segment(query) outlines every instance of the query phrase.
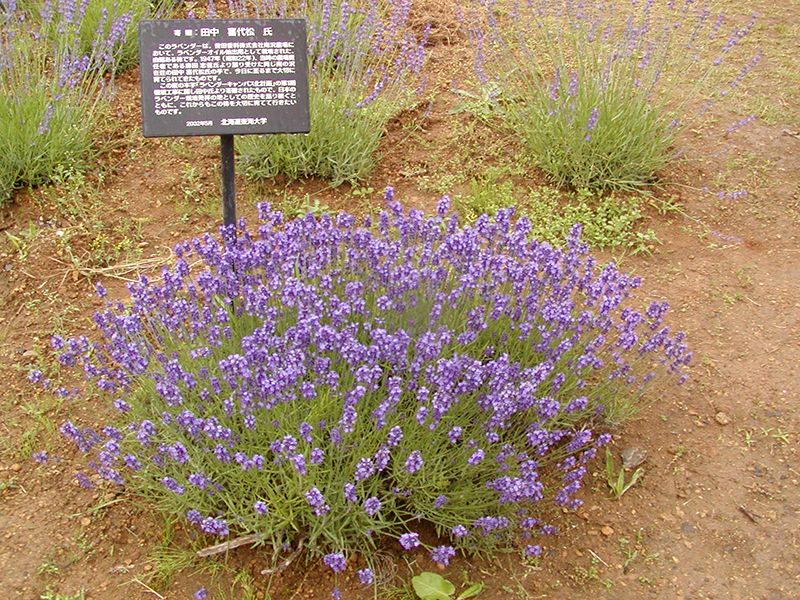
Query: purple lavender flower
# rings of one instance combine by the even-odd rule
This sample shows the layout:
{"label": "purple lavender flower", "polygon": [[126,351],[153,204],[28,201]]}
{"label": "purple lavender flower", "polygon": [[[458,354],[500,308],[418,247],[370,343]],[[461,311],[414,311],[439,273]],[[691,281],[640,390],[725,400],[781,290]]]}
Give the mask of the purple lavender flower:
{"label": "purple lavender flower", "polygon": [[363,568],[365,569],[358,570],[357,574],[361,583],[364,585],[369,585],[373,583],[374,579],[374,575],[373,571],[369,568]]}
{"label": "purple lavender flower", "polygon": [[353,478],[356,482],[365,480],[375,473],[375,464],[370,458],[361,458],[358,462]]}
{"label": "purple lavender flower", "polygon": [[419,534],[412,532],[401,534],[398,540],[401,546],[406,550],[410,550],[417,547],[421,545],[421,543],[418,538]]}
{"label": "purple lavender flower", "polygon": [[451,530],[452,535],[457,538],[465,537],[471,534],[469,531],[464,525],[455,525]]}
{"label": "purple lavender flower", "polygon": [[536,557],[542,555],[542,550],[541,546],[537,545],[527,545],[524,551],[525,556],[529,556]]}
{"label": "purple lavender flower", "polygon": [[187,511],[185,516],[188,521],[195,524],[199,524],[203,521],[203,517],[199,511],[192,509]]}
{"label": "purple lavender flower", "polygon": [[557,533],[557,527],[556,527],[552,525],[545,525],[540,528],[540,533],[543,535],[552,535],[556,533]]}
{"label": "purple lavender flower", "polygon": [[476,449],[472,454],[467,460],[467,464],[474,466],[477,466],[485,457],[485,451],[481,449]]}
{"label": "purple lavender flower", "polygon": [[326,503],[323,495],[316,487],[312,487],[305,493],[305,497],[308,503],[314,510],[314,514],[317,516],[322,516],[326,514],[330,511],[330,506]]}
{"label": "purple lavender flower", "polygon": [[442,217],[448,214],[450,207],[450,195],[443,195],[439,200],[437,204],[437,214]]}
{"label": "purple lavender flower", "polygon": [[404,465],[404,469],[408,474],[413,474],[419,471],[422,467],[424,462],[420,451],[414,449],[409,455]]}
{"label": "purple lavender flower", "polygon": [[442,545],[432,549],[430,553],[432,560],[438,564],[446,566],[450,565],[450,559],[454,557],[456,553],[454,547]]}
{"label": "purple lavender flower", "polygon": [[229,535],[229,530],[227,522],[222,519],[218,519],[210,517],[205,517],[200,524],[200,528],[206,533],[216,535],[222,537]]}
{"label": "purple lavender flower", "polygon": [[343,492],[345,499],[349,502],[355,503],[358,500],[356,492],[356,486],[351,483],[345,483],[344,485]]}
{"label": "purple lavender flower", "polygon": [[387,443],[391,448],[397,446],[403,437],[403,432],[400,426],[393,426],[389,432]]}
{"label": "purple lavender flower", "polygon": [[208,597],[208,593],[206,589],[205,588],[201,588],[194,592],[193,597],[196,600],[206,600]]}
{"label": "purple lavender flower", "polygon": [[579,77],[577,72],[573,71],[570,75],[570,80],[569,87],[567,93],[568,97],[573,97],[577,95],[579,82]]}
{"label": "purple lavender flower", "polygon": [[311,451],[309,459],[309,464],[314,465],[321,464],[324,460],[325,456],[325,452],[320,448],[315,447]]}
{"label": "purple lavender flower", "polygon": [[265,515],[269,513],[268,505],[263,500],[259,500],[254,503],[253,508],[258,515]]}
{"label": "purple lavender flower", "polygon": [[73,475],[78,482],[80,486],[86,489],[93,489],[96,485],[83,473],[77,472]]}
{"label": "purple lavender flower", "polygon": [[190,474],[187,479],[188,483],[198,488],[199,489],[203,490],[210,486],[212,482],[208,476],[201,472],[196,472]]}
{"label": "purple lavender flower", "polygon": [[382,504],[377,497],[371,497],[366,499],[364,503],[364,509],[367,514],[371,517],[373,517],[381,510]]}
{"label": "purple lavender flower", "polygon": [[612,438],[611,434],[605,433],[597,437],[595,441],[595,446],[600,447],[604,446],[611,442]]}
{"label": "purple lavender flower", "polygon": [[334,573],[338,573],[342,572],[346,570],[346,561],[345,556],[341,553],[331,553],[324,556],[323,559],[324,564],[330,568]]}
{"label": "purple lavender flower", "polygon": [[161,482],[168,490],[177,495],[183,495],[185,492],[185,488],[179,484],[173,479],[166,476],[161,479]]}
{"label": "purple lavender flower", "polygon": [[448,437],[449,441],[453,444],[457,443],[457,442],[461,435],[463,430],[460,426],[453,426],[448,433]]}

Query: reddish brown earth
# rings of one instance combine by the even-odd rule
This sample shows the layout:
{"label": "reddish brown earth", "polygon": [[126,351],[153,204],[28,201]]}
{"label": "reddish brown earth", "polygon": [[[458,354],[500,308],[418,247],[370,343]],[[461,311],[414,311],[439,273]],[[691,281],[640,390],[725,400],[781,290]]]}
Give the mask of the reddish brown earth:
{"label": "reddish brown earth", "polygon": [[[616,432],[615,457],[633,447],[647,452],[643,478],[618,500],[611,499],[603,464],[598,460],[581,511],[563,515],[562,532],[548,540],[544,558],[534,567],[512,552],[492,562],[460,559],[445,574],[461,589],[469,582],[484,582],[481,598],[642,598],[791,600],[800,598],[800,463],[798,459],[800,351],[800,79],[790,77],[800,38],[800,4],[791,0],[760,2],[761,19],[746,47],[764,49],[764,59],[733,105],[717,108],[719,121],[691,139],[686,161],[663,176],[684,185],[670,188],[680,211],[646,210],[647,223],[661,241],[650,256],[608,253],[645,280],[640,298],[670,300],[673,327],[687,331],[696,356],[688,384],[672,389]],[[213,598],[326,598],[333,586],[326,568],[300,557],[272,579],[258,573],[271,562],[253,550],[239,549],[217,559],[193,559],[191,539],[179,526],[165,529],[165,521],[139,500],[112,488],[81,489],[72,478],[80,458],[53,430],[69,415],[88,424],[101,421],[107,409],[92,398],[61,404],[25,380],[29,369],[53,364],[47,341],[52,334],[86,331],[95,307],[91,282],[101,280],[117,297],[125,297],[125,281],[168,260],[173,242],[213,228],[218,224],[218,148],[214,139],[145,139],[140,136],[137,72],[121,77],[117,114],[119,144],[102,172],[88,177],[86,185],[19,192],[13,203],[0,209],[0,573],[0,598],[67,600],[85,589],[85,599],[188,598],[203,585]],[[288,194],[295,207],[311,192],[304,210],[315,204],[361,212],[378,203],[384,185],[395,185],[403,202],[429,208],[436,199],[433,159],[458,159],[467,148],[466,173],[513,153],[513,143],[484,126],[468,128],[469,115],[448,112],[461,99],[450,90],[453,78],[468,76],[469,52],[448,0],[415,2],[417,23],[432,22],[429,105],[403,115],[388,129],[378,169],[364,186],[331,190],[317,180],[260,190],[239,180],[239,210],[251,220],[255,200]],[[436,568],[423,554],[407,562],[386,554],[380,574],[401,597],[412,575]],[[706,185],[718,189],[748,189],[747,196],[723,200],[696,190]],[[370,597],[355,586],[353,565],[339,583],[346,597]],[[729,135],[723,128],[752,112],[764,117]],[[44,449],[61,460],[39,465],[29,458],[32,451]],[[527,181],[537,183],[542,177],[531,171]]]}

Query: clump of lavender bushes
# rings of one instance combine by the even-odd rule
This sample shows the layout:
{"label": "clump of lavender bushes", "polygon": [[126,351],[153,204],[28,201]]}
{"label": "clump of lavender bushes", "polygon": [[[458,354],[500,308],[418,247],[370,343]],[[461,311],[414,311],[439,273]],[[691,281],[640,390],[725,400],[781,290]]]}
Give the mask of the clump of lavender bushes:
{"label": "clump of lavender bushes", "polygon": [[[130,302],[111,301],[94,317],[103,341],[91,342],[85,337],[52,340],[64,366],[78,366],[107,396],[116,416],[99,432],[67,421],[60,430],[95,458],[90,464],[103,479],[150,494],[167,513],[187,519],[202,533],[223,537],[254,533],[276,553],[299,539],[338,573],[355,552],[368,553],[387,540],[399,550],[424,546],[436,562],[446,564],[458,552],[488,552],[521,542],[531,556],[541,553],[541,537],[556,530],[546,519],[553,506],[575,508],[588,463],[611,437],[602,428],[632,413],[667,384],[683,382],[690,355],[680,333],[673,335],[663,322],[668,304],[656,302],[639,311],[629,305],[640,280],[594,262],[575,227],[563,250],[529,239],[530,223],[506,208],[463,227],[443,197],[436,216],[403,210],[387,188],[387,210],[361,221],[347,214],[285,221],[283,215],[262,204],[258,230],[223,228],[219,239],[208,235],[176,246],[177,263],[156,284],[145,278],[130,286]],[[432,524],[440,539],[432,540],[424,523]]]}
{"label": "clump of lavender bushes", "polygon": [[364,179],[375,165],[379,141],[389,120],[405,108],[412,106],[421,85],[424,41],[411,35],[408,21],[411,5],[410,0],[353,1],[333,0],[303,0],[287,11],[286,4],[265,0],[252,11],[235,5],[235,14],[262,17],[300,17],[307,18],[311,128],[309,135],[277,135],[240,137],[236,140],[246,176],[257,179],[270,178],[283,174],[291,178],[318,176],[331,180],[334,185]]}
{"label": "clump of lavender bushes", "polygon": [[100,60],[91,66],[104,70],[111,67],[118,72],[129,69],[138,63],[138,42],[137,23],[144,18],[158,18],[176,4],[175,0],[89,0],[20,0],[19,4],[39,28],[44,45],[58,46],[67,34],[80,54],[97,55]]}
{"label": "clump of lavender bushes", "polygon": [[611,2],[596,3],[567,0],[499,3],[495,0],[475,0],[463,14],[473,42],[477,77],[483,85],[501,85],[507,96],[519,94],[517,100],[499,105],[508,126],[520,136],[535,164],[551,175],[555,183],[579,189],[639,189],[654,183],[660,170],[680,154],[680,135],[718,99],[727,95],[760,60],[760,52],[744,65],[732,80],[724,82],[723,65],[753,25],[755,14],[746,25],[729,28],[725,11],[713,14],[708,4],[689,0],[674,2],[636,1],[626,4]]}
{"label": "clump of lavender bushes", "polygon": [[0,14],[0,169],[0,203],[8,200],[16,187],[41,185],[69,173],[84,170],[98,153],[97,134],[98,126],[107,114],[114,71],[115,58],[121,47],[122,34],[130,21],[130,14],[123,14],[111,24],[109,34],[96,37],[94,49],[84,53],[78,33],[83,15],[75,6],[67,3],[50,4],[42,16],[42,28],[55,21],[64,24],[56,42],[48,45],[37,26],[11,1]]}

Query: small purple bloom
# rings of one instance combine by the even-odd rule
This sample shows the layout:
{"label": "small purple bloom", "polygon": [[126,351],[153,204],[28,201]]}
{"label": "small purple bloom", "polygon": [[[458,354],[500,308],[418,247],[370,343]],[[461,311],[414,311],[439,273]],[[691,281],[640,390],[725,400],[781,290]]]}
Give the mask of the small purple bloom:
{"label": "small purple bloom", "polygon": [[470,533],[468,529],[463,525],[455,525],[451,530],[452,535],[457,538],[464,537],[468,536]]}
{"label": "small purple bloom", "polygon": [[612,438],[611,434],[605,433],[597,437],[595,444],[596,447],[601,447],[606,445],[611,442]]}
{"label": "small purple bloom", "polygon": [[409,532],[401,535],[398,540],[401,546],[406,550],[410,550],[417,547],[421,545],[421,543],[418,538],[419,537],[418,533]]}
{"label": "small purple bloom", "polygon": [[372,517],[376,515],[380,511],[382,504],[377,497],[369,497],[364,503],[364,509],[367,514]]}
{"label": "small purple bloom", "polygon": [[552,535],[556,533],[557,533],[557,527],[552,525],[545,525],[540,528],[540,533],[544,535]]}
{"label": "small purple bloom", "polygon": [[598,111],[599,113],[597,106],[591,111],[587,126],[587,130],[590,131],[594,130],[597,124],[598,116]]}
{"label": "small purple bloom", "polygon": [[477,449],[469,458],[467,461],[468,464],[474,466],[478,465],[485,457],[485,452],[481,449]]}
{"label": "small purple bloom", "polygon": [[450,565],[450,559],[455,556],[456,552],[453,547],[443,545],[432,549],[430,553],[432,560],[438,564],[446,566]]}
{"label": "small purple bloom", "polygon": [[315,516],[322,516],[330,511],[330,506],[326,504],[324,497],[318,488],[312,487],[305,493],[305,497],[308,503],[314,510]]}
{"label": "small purple bloom", "polygon": [[322,449],[316,447],[311,450],[309,460],[309,464],[314,465],[320,464],[324,461],[325,453]]}
{"label": "small purple bloom", "polygon": [[264,515],[268,514],[269,510],[267,504],[263,500],[259,500],[254,503],[253,507],[256,513],[261,514],[259,515]]}
{"label": "small purple bloom", "polygon": [[78,482],[80,486],[86,489],[94,489],[95,485],[84,473],[76,472],[74,476]]}
{"label": "small purple bloom", "polygon": [[353,479],[356,481],[362,481],[368,478],[375,473],[375,466],[373,461],[368,458],[362,458],[358,461]]}
{"label": "small purple bloom", "polygon": [[205,588],[201,588],[194,592],[193,597],[196,600],[206,600],[208,597],[208,593],[206,589]]}
{"label": "small purple bloom", "polygon": [[413,474],[419,471],[423,465],[424,462],[420,451],[414,449],[409,455],[404,465],[404,468],[407,473]]}
{"label": "small purple bloom", "polygon": [[129,453],[124,456],[123,460],[127,467],[133,471],[137,471],[142,468],[142,464],[135,455]]}
{"label": "small purple bloom", "polygon": [[226,521],[222,519],[218,519],[210,517],[206,517],[201,521],[200,526],[201,530],[207,533],[224,537],[229,535],[229,529]]}
{"label": "small purple bloom", "polygon": [[346,483],[343,488],[343,492],[345,499],[349,502],[353,502],[353,503],[357,502],[356,487],[353,483]]}
{"label": "small purple bloom", "polygon": [[184,487],[179,484],[173,479],[170,477],[166,476],[161,479],[161,483],[169,490],[177,495],[184,495],[185,491]]}
{"label": "small purple bloom", "polygon": [[195,524],[199,524],[203,521],[203,517],[199,511],[192,509],[187,511],[185,516],[188,521]]}
{"label": "small purple bloom", "polygon": [[448,433],[448,439],[452,444],[456,444],[462,433],[463,429],[458,426],[454,426]]}
{"label": "small purple bloom", "polygon": [[374,580],[374,575],[373,571],[369,568],[363,568],[365,569],[358,570],[357,574],[361,583],[364,585],[370,585]]}
{"label": "small purple bloom", "polygon": [[390,430],[388,435],[387,444],[391,447],[397,446],[403,437],[403,432],[401,426],[393,426]]}
{"label": "small purple bloom", "polygon": [[341,553],[331,553],[324,556],[323,559],[324,564],[336,573],[343,572],[346,568],[346,561],[345,556]]}
{"label": "small purple bloom", "polygon": [[542,550],[541,546],[537,545],[527,545],[524,551],[525,556],[531,556],[536,557],[542,555]]}
{"label": "small purple bloom", "polygon": [[450,207],[450,195],[443,195],[437,203],[437,214],[443,217],[446,216],[449,211]]}

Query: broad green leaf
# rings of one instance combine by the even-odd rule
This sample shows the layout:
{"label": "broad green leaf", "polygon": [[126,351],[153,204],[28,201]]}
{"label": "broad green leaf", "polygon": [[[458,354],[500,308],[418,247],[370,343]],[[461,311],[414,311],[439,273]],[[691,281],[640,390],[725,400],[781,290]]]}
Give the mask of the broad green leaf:
{"label": "broad green leaf", "polygon": [[417,596],[422,600],[451,600],[451,595],[455,592],[455,588],[452,583],[437,574],[428,572],[424,572],[419,575],[412,578],[412,585]]}
{"label": "broad green leaf", "polygon": [[457,600],[465,600],[472,597],[476,596],[482,592],[484,588],[484,584],[481,582],[472,585],[462,592],[457,598]]}

